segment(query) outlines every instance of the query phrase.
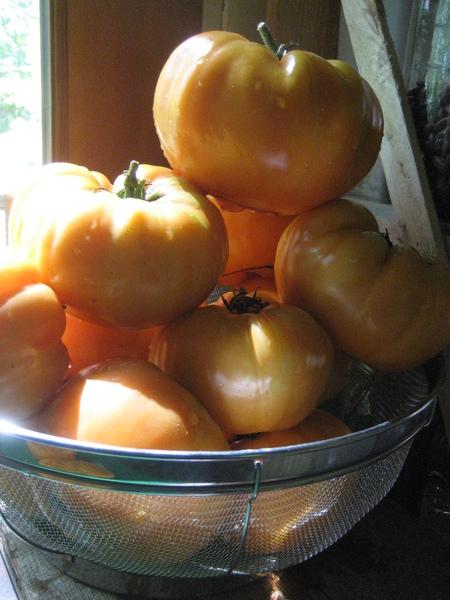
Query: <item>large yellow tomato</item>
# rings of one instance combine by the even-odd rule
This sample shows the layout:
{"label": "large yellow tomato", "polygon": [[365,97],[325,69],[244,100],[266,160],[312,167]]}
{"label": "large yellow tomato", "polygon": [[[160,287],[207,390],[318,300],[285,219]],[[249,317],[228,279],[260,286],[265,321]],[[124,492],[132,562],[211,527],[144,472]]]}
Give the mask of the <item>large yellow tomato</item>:
{"label": "large yellow tomato", "polygon": [[52,289],[40,282],[37,272],[29,262],[8,254],[2,258],[0,265],[0,417],[24,420],[38,412],[49,400],[63,382],[68,368],[69,360],[67,351],[61,340],[65,326],[65,312],[59,300]]}
{"label": "large yellow tomato", "polygon": [[41,279],[53,288],[60,299],[78,316],[97,322],[104,322],[127,327],[148,327],[168,321],[200,304],[213,289],[226,264],[228,248],[225,226],[219,210],[192,186],[168,169],[132,162],[126,178],[120,178],[113,190],[102,177],[81,166],[66,164],[45,165],[39,177],[14,200],[10,217],[10,237],[12,246],[23,248],[37,268]]}
{"label": "large yellow tomato", "polygon": [[232,444],[232,450],[272,448],[282,446],[303,444],[338,437],[352,432],[349,428],[342,420],[328,412],[321,409],[315,409],[302,421],[292,428],[279,431],[266,432],[258,434],[254,436],[241,438]]}
{"label": "large yellow tomato", "polygon": [[[325,402],[340,392],[348,380],[351,373],[352,361],[348,355],[342,352],[338,346],[334,343],[334,365],[327,384],[322,395],[321,403]],[[264,277],[253,273],[249,270],[248,277],[239,284],[239,288],[251,294],[256,294],[263,302],[276,303],[281,303],[276,287],[276,283],[273,277]],[[220,304],[220,299],[216,302]]]}
{"label": "large yellow tomato", "polygon": [[154,365],[145,360],[115,358],[82,370],[62,386],[56,396],[38,420],[39,426],[52,435],[83,441],[136,448],[170,450],[228,450],[229,446],[221,430],[204,408],[193,396]]}
{"label": "large yellow tomato", "polygon": [[96,324],[77,317],[69,313],[66,316],[66,326],[62,340],[68,351],[70,359],[70,364],[68,376],[72,376],[81,370],[93,364],[113,358],[147,358],[150,342],[156,328],[139,329],[135,328],[126,328],[117,326]]}
{"label": "large yellow tomato", "polygon": [[426,361],[445,348],[450,343],[450,269],[443,262],[422,257],[413,247],[392,244],[386,236],[379,232],[375,217],[364,207],[342,198],[296,218],[287,228],[280,238],[275,263],[275,275],[278,292],[283,301],[302,307],[313,315],[323,326],[343,351],[375,368],[390,371],[412,368]]}
{"label": "large yellow tomato", "polygon": [[318,404],[331,372],[334,361],[332,345],[327,335],[311,316],[297,307],[278,304],[267,305],[239,292],[227,300],[228,306],[212,305],[200,308],[175,320],[156,334],[151,343],[149,358],[190,391],[202,402],[219,425],[229,434],[241,434],[283,429],[293,426],[307,416]]}
{"label": "large yellow tomato", "polygon": [[[222,432],[203,407],[189,392],[165,375],[155,366],[145,360],[113,359],[79,372],[62,387],[56,398],[33,424],[37,430],[72,439],[125,447],[161,450],[204,451],[225,451],[230,449]],[[230,505],[227,496],[186,496],[147,494],[132,494],[62,484],[57,491],[58,501],[65,505],[65,511],[53,510],[55,503],[50,503],[46,510],[47,517],[62,529],[67,538],[75,542],[82,537],[93,554],[103,553],[106,561],[111,560],[116,563],[118,548],[136,568],[148,568],[148,556],[154,556],[153,567],[157,570],[173,570],[173,564],[189,559],[220,534],[221,528],[227,521]],[[115,476],[104,469],[74,456],[70,450],[53,446],[46,449],[34,444],[29,448],[43,466],[65,470],[98,478]],[[171,536],[167,533],[175,521],[178,535]],[[178,544],[179,537],[192,540],[190,544]],[[104,536],[99,531],[98,522],[103,523]],[[38,485],[34,492],[38,496],[43,492]],[[111,538],[110,531],[117,533]]]}
{"label": "large yellow tomato", "polygon": [[273,277],[273,269],[277,244],[282,232],[294,217],[279,215],[274,213],[257,211],[250,209],[245,209],[234,203],[219,201],[213,198],[212,201],[218,206],[224,219],[229,243],[229,255],[224,274],[220,279],[223,284],[233,286],[243,281],[248,275],[247,271]]}
{"label": "large yellow tomato", "polygon": [[371,88],[350,65],[338,60],[326,60],[308,51],[290,50],[280,58],[265,45],[249,41],[234,32],[214,31],[199,34],[187,39],[171,53],[160,74],[154,95],[153,112],[156,129],[164,153],[170,165],[182,176],[193,182],[203,191],[250,208],[286,214],[298,214],[339,196],[349,190],[367,174],[377,158],[382,137],[383,121],[379,103]]}

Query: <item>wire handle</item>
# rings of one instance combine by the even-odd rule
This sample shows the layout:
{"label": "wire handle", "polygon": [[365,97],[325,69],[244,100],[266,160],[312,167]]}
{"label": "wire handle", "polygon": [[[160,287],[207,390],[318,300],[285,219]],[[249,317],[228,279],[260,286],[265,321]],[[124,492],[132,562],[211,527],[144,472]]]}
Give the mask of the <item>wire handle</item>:
{"label": "wire handle", "polygon": [[253,462],[254,470],[253,489],[247,501],[244,516],[243,527],[238,547],[238,551],[234,561],[229,569],[227,574],[230,575],[233,573],[234,569],[240,558],[248,535],[250,519],[253,506],[253,504],[259,493],[262,470],[263,460],[258,459]]}

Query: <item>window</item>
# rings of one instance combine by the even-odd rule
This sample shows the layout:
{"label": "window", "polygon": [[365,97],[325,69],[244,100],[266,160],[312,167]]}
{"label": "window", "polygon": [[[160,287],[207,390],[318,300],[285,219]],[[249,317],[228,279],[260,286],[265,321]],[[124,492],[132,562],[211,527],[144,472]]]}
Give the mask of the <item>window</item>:
{"label": "window", "polygon": [[40,29],[39,0],[3,0],[2,4],[0,38],[0,162],[2,166],[1,183],[1,192],[7,192],[23,174],[23,170],[42,163],[41,75]]}
{"label": "window", "polygon": [[[1,167],[0,176],[0,208],[5,208],[8,201],[7,194],[12,191],[27,170],[42,163],[42,139],[40,21],[40,0],[3,0],[0,16],[0,160]],[[0,213],[0,244],[5,244],[5,217],[3,209]]]}

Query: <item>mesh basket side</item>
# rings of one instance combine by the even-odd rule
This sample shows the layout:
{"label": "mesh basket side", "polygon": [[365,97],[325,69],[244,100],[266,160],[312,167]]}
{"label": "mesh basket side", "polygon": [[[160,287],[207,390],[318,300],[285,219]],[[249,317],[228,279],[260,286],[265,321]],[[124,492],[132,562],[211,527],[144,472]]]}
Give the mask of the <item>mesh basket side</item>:
{"label": "mesh basket side", "polygon": [[387,457],[348,474],[311,484],[271,491],[261,491],[254,501],[245,542],[241,548],[248,494],[219,494],[207,496],[177,496],[141,494],[104,490],[49,480],[0,466],[0,509],[7,523],[23,537],[36,546],[60,553],[76,556],[118,570],[141,575],[180,577],[199,577],[223,575],[231,571],[249,575],[282,569],[305,560],[325,549],[342,536],[385,496],[397,479],[410,447],[410,442]]}
{"label": "mesh basket side", "polygon": [[392,454],[370,465],[338,477],[295,488],[263,493],[255,502],[244,553],[240,556],[239,567],[243,572],[257,573],[283,569],[294,564],[304,561],[327,548],[344,535],[388,493],[397,479],[412,444],[408,443]]}

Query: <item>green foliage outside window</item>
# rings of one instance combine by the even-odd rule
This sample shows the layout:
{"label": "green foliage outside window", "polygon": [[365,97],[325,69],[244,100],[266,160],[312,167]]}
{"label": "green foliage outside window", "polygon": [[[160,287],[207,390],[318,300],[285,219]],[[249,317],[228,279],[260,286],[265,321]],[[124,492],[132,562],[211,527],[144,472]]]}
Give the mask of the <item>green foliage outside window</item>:
{"label": "green foliage outside window", "polygon": [[28,33],[33,25],[36,18],[33,9],[33,4],[38,0],[8,0],[2,7],[0,15],[0,134],[10,130],[12,126],[18,119],[29,120],[32,115],[23,98],[24,94],[17,93],[18,83],[30,79],[32,75],[30,58],[28,51]]}

